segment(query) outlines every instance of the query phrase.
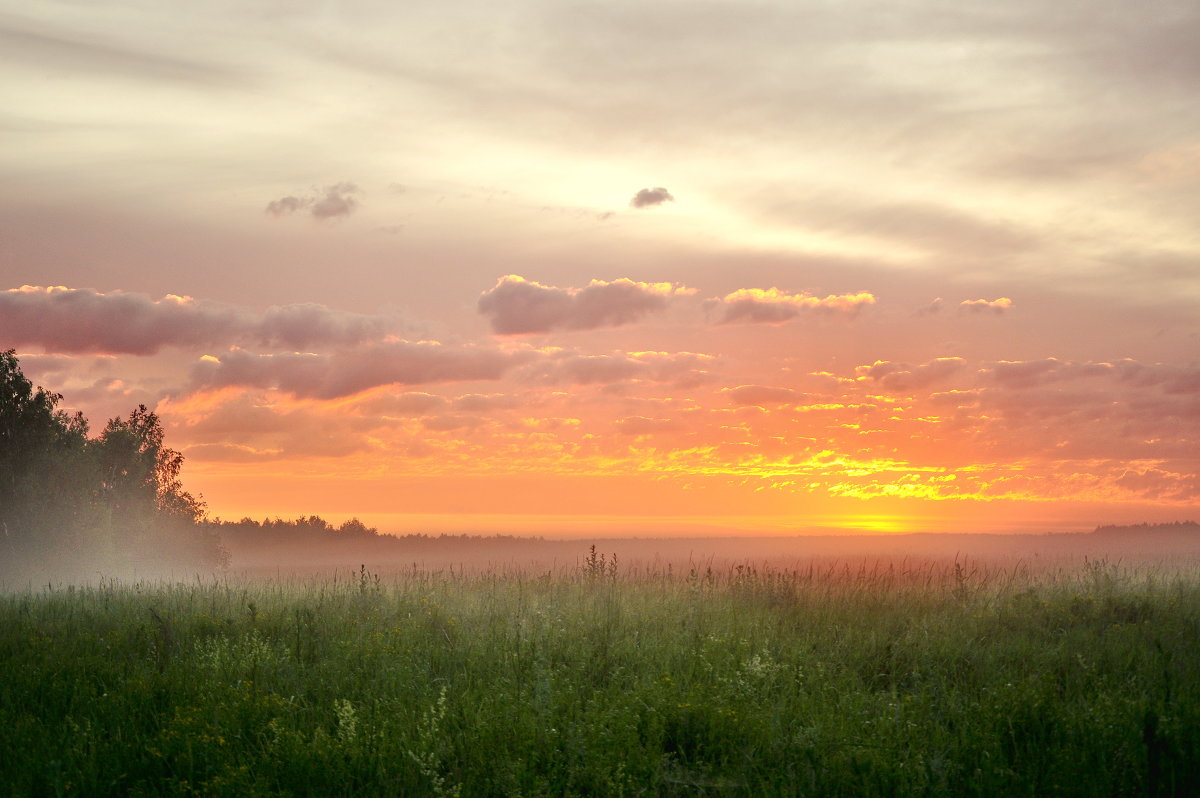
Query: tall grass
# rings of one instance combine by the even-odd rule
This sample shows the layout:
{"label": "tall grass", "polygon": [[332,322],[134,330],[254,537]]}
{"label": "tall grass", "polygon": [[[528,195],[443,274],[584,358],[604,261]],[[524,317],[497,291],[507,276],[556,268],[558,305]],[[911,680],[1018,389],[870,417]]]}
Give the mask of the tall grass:
{"label": "tall grass", "polygon": [[754,567],[622,570],[593,551],[580,569],[545,574],[412,572],[381,578],[364,571],[331,579],[118,584],[27,591],[0,597],[0,790],[16,795],[879,795],[1183,795],[1200,793],[1200,583],[1190,570],[1131,570],[1104,562],[1032,575],[1024,568],[926,564],[769,570]]}

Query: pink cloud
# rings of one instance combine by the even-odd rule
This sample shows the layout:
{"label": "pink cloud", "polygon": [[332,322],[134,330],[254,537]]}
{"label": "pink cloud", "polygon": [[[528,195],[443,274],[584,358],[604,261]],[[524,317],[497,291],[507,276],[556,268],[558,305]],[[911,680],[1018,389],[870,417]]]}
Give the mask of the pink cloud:
{"label": "pink cloud", "polygon": [[1058,379],[1064,376],[1071,364],[1054,358],[1046,358],[1041,360],[1019,361],[999,361],[984,369],[983,376],[1008,388],[1024,388],[1031,387]]}
{"label": "pink cloud", "polygon": [[489,318],[493,332],[504,335],[542,333],[557,329],[568,330],[582,330],[619,326],[638,321],[650,314],[664,310],[672,297],[694,293],[691,289],[669,283],[645,283],[623,278],[612,281],[594,280],[583,288],[559,288],[527,280],[517,275],[507,275],[481,296],[478,305],[479,312]]}
{"label": "pink cloud", "polygon": [[744,385],[736,387],[724,389],[734,404],[761,406],[770,404],[795,403],[805,401],[807,396],[792,389],[757,385]]}
{"label": "pink cloud", "polygon": [[527,367],[522,374],[525,381],[547,383],[567,382],[577,384],[612,384],[627,381],[638,381],[674,384],[681,387],[692,386],[711,379],[708,369],[714,358],[708,355],[686,352],[642,352],[587,355],[570,352],[559,352]]}
{"label": "pink cloud", "polygon": [[656,434],[666,432],[678,431],[681,427],[680,423],[672,419],[650,418],[639,416],[634,416],[618,420],[615,425],[618,433],[635,436]]}
{"label": "pink cloud", "polygon": [[289,353],[264,355],[235,350],[216,357],[206,356],[192,368],[191,390],[200,390],[236,386],[275,389],[303,398],[329,399],[353,395],[376,387],[395,384],[410,385],[473,380],[496,380],[511,368],[530,359],[531,352],[508,353],[493,349],[443,345],[431,342],[392,341],[329,355]]}
{"label": "pink cloud", "polygon": [[908,391],[920,389],[933,385],[962,370],[965,364],[964,358],[956,357],[945,357],[912,367],[908,364],[885,361],[877,361],[869,366],[858,366],[855,373],[860,377],[869,378],[891,390]]}

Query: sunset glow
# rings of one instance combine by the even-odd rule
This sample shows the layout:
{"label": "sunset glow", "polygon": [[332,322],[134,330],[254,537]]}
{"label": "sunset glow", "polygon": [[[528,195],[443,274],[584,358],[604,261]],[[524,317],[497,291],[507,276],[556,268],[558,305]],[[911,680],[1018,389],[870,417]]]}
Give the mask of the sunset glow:
{"label": "sunset glow", "polygon": [[0,249],[0,350],[15,348],[26,373],[97,427],[143,402],[162,418],[167,444],[186,455],[182,479],[215,516],[358,516],[389,532],[496,532],[553,536],[1046,531],[1194,517],[1200,486],[1200,120],[1196,6],[1178,1],[1099,8],[1082,20],[1039,3],[952,7],[922,1],[897,14],[871,3],[568,4],[534,1],[512,5],[463,2],[437,12],[404,4],[294,4],[276,9],[45,3],[8,9],[0,18],[3,227]]}

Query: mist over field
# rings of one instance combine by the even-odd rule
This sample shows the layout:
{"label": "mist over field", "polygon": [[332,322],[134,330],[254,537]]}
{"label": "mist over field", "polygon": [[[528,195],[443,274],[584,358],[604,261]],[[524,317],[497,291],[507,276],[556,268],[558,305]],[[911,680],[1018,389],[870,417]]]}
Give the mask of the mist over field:
{"label": "mist over field", "polygon": [[670,569],[676,574],[709,568],[725,571],[740,565],[780,570],[885,568],[918,569],[928,564],[969,562],[990,567],[1019,567],[1035,571],[1102,559],[1133,564],[1200,562],[1200,528],[1193,524],[1174,526],[1112,528],[1078,534],[1012,535],[957,534],[843,535],[779,537],[603,538],[556,540],[543,538],[451,536],[386,536],[359,541],[334,539],[315,544],[258,546],[225,538],[232,557],[231,572],[251,575],[355,569],[365,564],[369,570],[386,574],[409,569],[562,573],[579,568],[591,549],[616,559],[622,572],[645,573]]}

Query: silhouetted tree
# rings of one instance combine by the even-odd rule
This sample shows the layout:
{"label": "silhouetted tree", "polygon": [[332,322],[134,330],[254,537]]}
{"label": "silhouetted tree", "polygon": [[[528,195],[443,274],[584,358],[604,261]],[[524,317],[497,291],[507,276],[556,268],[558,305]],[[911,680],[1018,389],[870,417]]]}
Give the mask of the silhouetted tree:
{"label": "silhouetted tree", "polygon": [[217,565],[228,561],[215,533],[197,523],[203,518],[203,503],[183,489],[178,476],[184,459],[180,453],[164,447],[162,427],[157,416],[142,404],[125,419],[111,419],[99,437],[90,441],[86,419],[79,412],[72,416],[55,409],[62,396],[34,386],[23,374],[13,349],[0,353],[0,530],[10,561],[47,560],[69,552],[89,554],[98,567],[148,555],[174,564]]}
{"label": "silhouetted tree", "polygon": [[19,556],[32,551],[50,552],[79,528],[87,501],[86,470],[87,425],[81,414],[71,416],[55,408],[62,396],[34,386],[22,373],[14,350],[0,352],[0,532],[11,553]]}

